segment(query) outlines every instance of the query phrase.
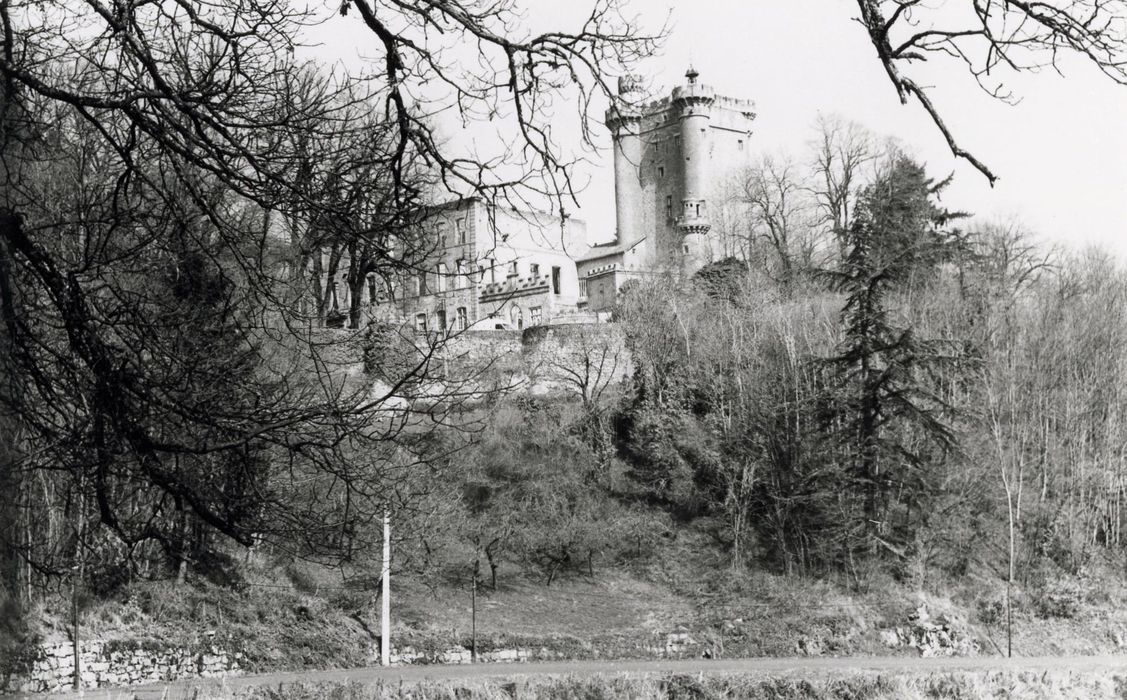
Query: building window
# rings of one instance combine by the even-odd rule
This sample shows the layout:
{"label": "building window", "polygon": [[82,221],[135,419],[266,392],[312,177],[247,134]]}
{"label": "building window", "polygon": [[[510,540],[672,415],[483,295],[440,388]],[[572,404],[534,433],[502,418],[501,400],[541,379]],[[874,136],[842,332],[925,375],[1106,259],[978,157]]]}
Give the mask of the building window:
{"label": "building window", "polygon": [[447,225],[446,221],[438,221],[436,224],[436,239],[440,249],[444,249],[447,245]]}
{"label": "building window", "polygon": [[660,179],[664,178],[665,174],[665,170],[664,166],[658,166],[657,170],[658,178]]}
{"label": "building window", "polygon": [[510,319],[513,327],[517,329],[523,329],[523,316],[521,308],[515,305],[510,308]]}
{"label": "building window", "polygon": [[445,292],[447,289],[447,268],[445,263],[439,263],[436,267],[436,286],[439,293]]}
{"label": "building window", "polygon": [[465,260],[461,259],[456,261],[456,269],[455,286],[457,289],[461,289],[465,287],[468,281],[467,276],[467,266]]}
{"label": "building window", "polygon": [[427,332],[427,317],[425,313],[420,313],[416,315],[415,323],[415,327],[416,331],[423,332]]}
{"label": "building window", "polygon": [[557,295],[561,294],[561,268],[557,266],[552,266],[552,287],[553,293]]}
{"label": "building window", "polygon": [[519,274],[518,261],[515,260],[509,263],[508,270],[508,276],[518,276]]}
{"label": "building window", "polygon": [[440,333],[446,331],[446,313],[444,309],[440,309],[435,312],[435,331]]}
{"label": "building window", "polygon": [[497,279],[496,264],[494,260],[491,259],[487,261],[489,271],[490,283],[496,283]]}
{"label": "building window", "polygon": [[366,278],[368,289],[369,304],[374,305],[377,301],[377,284],[375,275],[370,275]]}
{"label": "building window", "polygon": [[417,296],[424,296],[430,294],[427,276],[428,278],[428,274],[425,270],[417,272],[415,287],[416,287]]}
{"label": "building window", "polygon": [[738,139],[738,150],[743,152],[744,148],[744,141],[741,137],[741,139]]}
{"label": "building window", "polygon": [[460,218],[455,220],[455,225],[458,244],[462,245],[466,243],[466,218]]}
{"label": "building window", "polygon": [[587,278],[579,278],[579,297],[587,297]]}
{"label": "building window", "polygon": [[534,278],[539,277],[539,265],[533,262],[530,266],[530,275]]}
{"label": "building window", "polygon": [[673,200],[672,195],[667,195],[665,201],[665,210],[667,222],[673,220]]}
{"label": "building window", "polygon": [[530,316],[529,320],[530,326],[540,325],[543,320],[542,306],[530,307]]}
{"label": "building window", "polygon": [[462,331],[466,330],[468,324],[467,319],[467,309],[464,307],[458,307],[456,310],[456,328],[458,331]]}

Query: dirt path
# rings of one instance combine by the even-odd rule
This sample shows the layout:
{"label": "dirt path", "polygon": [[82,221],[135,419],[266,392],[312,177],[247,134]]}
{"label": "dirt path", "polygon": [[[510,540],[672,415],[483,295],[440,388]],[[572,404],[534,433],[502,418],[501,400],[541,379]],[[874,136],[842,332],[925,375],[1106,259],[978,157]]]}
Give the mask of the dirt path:
{"label": "dirt path", "polygon": [[1049,670],[1088,672],[1127,672],[1127,655],[1107,656],[1045,657],[1007,659],[998,657],[939,658],[887,657],[842,657],[764,658],[709,660],[698,659],[676,660],[550,662],[543,663],[409,666],[386,669],[375,667],[346,670],[272,673],[215,679],[198,679],[167,684],[87,691],[83,694],[58,694],[38,697],[122,700],[175,700],[193,698],[199,690],[224,686],[231,689],[299,682],[353,681],[366,682],[387,682],[557,675],[696,673],[814,674],[853,671],[870,671],[922,673],[956,671]]}

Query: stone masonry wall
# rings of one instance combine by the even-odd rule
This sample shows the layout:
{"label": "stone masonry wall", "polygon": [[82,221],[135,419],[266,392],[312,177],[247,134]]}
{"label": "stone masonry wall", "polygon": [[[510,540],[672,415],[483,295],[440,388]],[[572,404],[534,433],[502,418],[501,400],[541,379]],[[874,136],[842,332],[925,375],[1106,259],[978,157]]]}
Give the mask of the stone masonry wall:
{"label": "stone masonry wall", "polygon": [[[198,650],[146,648],[142,645],[118,642],[90,641],[82,645],[81,658],[81,686],[86,689],[131,685],[200,677],[214,677],[241,673],[241,655],[210,646]],[[74,667],[73,645],[69,642],[41,645],[35,654],[29,674],[0,680],[0,692],[19,692],[24,693],[66,690],[72,687]]]}
{"label": "stone masonry wall", "polygon": [[445,371],[451,380],[480,374],[481,381],[477,382],[483,390],[508,387],[518,392],[526,392],[538,395],[568,393],[579,397],[585,384],[589,392],[629,378],[633,370],[624,336],[619,326],[612,324],[563,324],[532,327],[523,331],[483,331],[469,332],[450,338],[441,355],[449,361]]}
{"label": "stone masonry wall", "polygon": [[530,374],[530,389],[535,393],[569,392],[579,394],[585,384],[589,392],[596,391],[607,385],[624,381],[633,374],[633,366],[621,327],[614,324],[570,324],[532,327],[524,331],[522,339],[522,363]]}

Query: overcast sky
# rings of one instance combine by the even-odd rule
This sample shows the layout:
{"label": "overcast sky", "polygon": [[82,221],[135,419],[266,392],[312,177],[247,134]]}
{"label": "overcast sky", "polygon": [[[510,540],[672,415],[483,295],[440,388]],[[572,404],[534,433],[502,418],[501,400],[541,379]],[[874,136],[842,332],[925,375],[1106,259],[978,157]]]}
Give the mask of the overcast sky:
{"label": "overcast sky", "polygon": [[[673,27],[662,54],[641,67],[649,79],[664,89],[680,83],[689,61],[722,94],[755,100],[759,117],[751,146],[765,152],[803,157],[818,112],[840,115],[878,133],[896,137],[940,178],[954,171],[956,179],[943,200],[948,207],[970,211],[984,219],[1017,217],[1044,240],[1076,247],[1099,243],[1127,259],[1127,87],[1118,86],[1078,61],[1067,66],[1063,77],[1051,71],[1006,80],[1022,101],[1011,107],[986,96],[957,62],[931,68],[919,81],[937,85],[932,97],[959,140],[1001,177],[993,190],[981,174],[950,156],[942,137],[917,104],[901,105],[861,27],[853,21],[857,4],[851,0],[634,0],[634,7],[657,25],[670,10]],[[581,195],[579,217],[587,220],[592,238],[613,236],[613,181],[608,152],[602,162],[590,168],[591,186]],[[589,1],[521,0],[537,26],[575,26],[576,9]],[[354,31],[357,20],[351,16],[327,23],[327,32]]]}

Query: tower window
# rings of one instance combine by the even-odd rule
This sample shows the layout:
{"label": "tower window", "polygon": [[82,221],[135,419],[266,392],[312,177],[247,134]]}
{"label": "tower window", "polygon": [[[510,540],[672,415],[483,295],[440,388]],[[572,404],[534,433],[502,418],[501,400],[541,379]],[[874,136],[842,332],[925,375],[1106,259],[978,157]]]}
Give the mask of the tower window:
{"label": "tower window", "polygon": [[744,148],[744,141],[741,137],[741,139],[738,139],[738,150],[743,152]]}
{"label": "tower window", "polygon": [[665,202],[665,211],[667,220],[673,220],[673,200],[672,195],[667,195]]}
{"label": "tower window", "polygon": [[658,177],[663,179],[665,175],[665,171],[664,166],[658,166],[657,171]]}

